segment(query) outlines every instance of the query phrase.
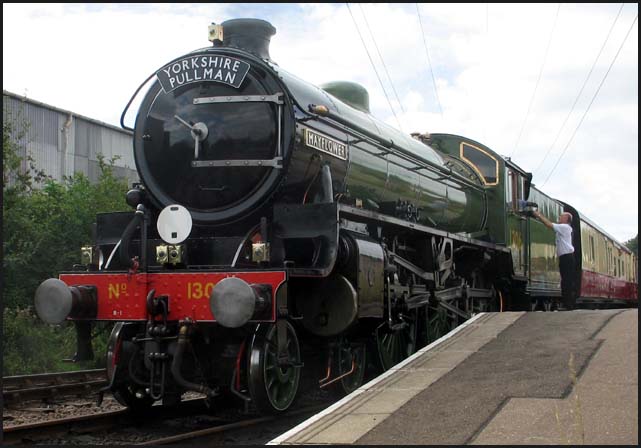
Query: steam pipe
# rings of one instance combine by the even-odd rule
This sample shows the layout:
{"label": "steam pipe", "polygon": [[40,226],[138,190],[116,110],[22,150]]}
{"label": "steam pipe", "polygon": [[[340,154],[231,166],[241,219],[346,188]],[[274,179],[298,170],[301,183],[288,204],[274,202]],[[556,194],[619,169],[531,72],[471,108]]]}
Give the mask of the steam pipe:
{"label": "steam pipe", "polygon": [[[139,207],[142,207],[142,212],[143,214],[141,222],[141,231],[140,254],[140,266],[143,272],[147,272],[147,252],[148,244],[147,235],[147,231],[149,223],[149,215],[142,205],[139,203]],[[138,206],[136,211],[138,212]]]}
{"label": "steam pipe", "polygon": [[182,375],[180,370],[182,365],[183,356],[185,349],[189,343],[188,333],[189,325],[181,325],[179,332],[177,345],[172,362],[171,368],[171,372],[177,384],[187,390],[189,390],[204,394],[210,397],[215,397],[218,393],[203,384],[198,384],[187,381]]}
{"label": "steam pipe", "polygon": [[137,226],[141,224],[144,226],[144,217],[145,213],[144,211],[144,207],[141,203],[137,208],[134,217],[127,226],[121,238],[120,256],[120,260],[123,265],[128,268],[131,267],[131,260],[129,254],[129,244],[134,232]]}
{"label": "steam pipe", "polygon": [[333,194],[332,179],[330,165],[326,162],[322,167],[321,178],[323,197],[322,202],[327,203],[333,203]]}

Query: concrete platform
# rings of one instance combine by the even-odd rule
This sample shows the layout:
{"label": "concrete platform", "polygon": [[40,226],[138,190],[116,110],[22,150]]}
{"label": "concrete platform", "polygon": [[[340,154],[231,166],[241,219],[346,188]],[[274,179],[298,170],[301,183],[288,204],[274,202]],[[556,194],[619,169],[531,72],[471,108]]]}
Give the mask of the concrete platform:
{"label": "concrete platform", "polygon": [[386,444],[390,445],[465,444],[638,444],[638,309],[542,313],[486,313],[477,315],[448,335],[433,343],[324,411],[273,440],[268,444]]}

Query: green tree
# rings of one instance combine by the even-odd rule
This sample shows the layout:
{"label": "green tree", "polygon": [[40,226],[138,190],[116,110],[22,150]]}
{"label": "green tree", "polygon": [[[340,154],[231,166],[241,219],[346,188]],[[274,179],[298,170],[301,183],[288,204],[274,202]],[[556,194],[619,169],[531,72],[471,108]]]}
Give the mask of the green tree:
{"label": "green tree", "polygon": [[[31,168],[20,173],[21,158],[17,154],[18,147],[10,134],[14,128],[10,122],[3,125],[3,155],[7,162],[3,172],[3,208],[4,290],[5,306],[22,308],[31,305],[34,291],[45,278],[57,276],[59,272],[71,269],[74,264],[79,262],[81,245],[91,244],[91,229],[97,213],[129,209],[124,200],[127,189],[127,182],[114,175],[115,158],[107,162],[99,156],[100,177],[97,183],[92,184],[84,174],[77,173],[58,182]],[[8,179],[15,179],[10,186]]]}
{"label": "green tree", "polygon": [[[32,304],[36,288],[45,279],[58,276],[60,272],[69,270],[80,260],[80,246],[92,243],[92,226],[97,213],[129,210],[124,200],[128,182],[114,175],[115,158],[107,161],[99,156],[100,177],[93,185],[85,175],[77,173],[58,182],[36,169],[30,156],[20,156],[20,143],[26,133],[26,126],[3,110],[3,201],[2,205],[3,253],[3,339],[3,375],[61,370],[60,359],[72,356],[75,350],[75,330],[69,322],[56,327],[46,325],[34,316]],[[104,346],[105,335],[96,345],[97,363],[101,361],[100,351]]]}

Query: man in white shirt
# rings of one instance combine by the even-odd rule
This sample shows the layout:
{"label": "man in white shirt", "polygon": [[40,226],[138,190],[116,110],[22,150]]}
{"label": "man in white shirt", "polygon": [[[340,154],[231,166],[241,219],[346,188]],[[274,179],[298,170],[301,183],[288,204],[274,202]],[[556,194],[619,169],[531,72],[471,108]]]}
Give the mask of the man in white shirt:
{"label": "man in white shirt", "polygon": [[573,285],[575,275],[574,248],[572,244],[572,226],[571,228],[572,214],[565,212],[560,215],[558,223],[552,223],[537,211],[533,211],[533,215],[541,221],[547,227],[555,231],[556,245],[556,252],[559,259],[559,266],[561,278],[561,288],[564,308],[568,310],[572,310],[575,304],[574,289]]}

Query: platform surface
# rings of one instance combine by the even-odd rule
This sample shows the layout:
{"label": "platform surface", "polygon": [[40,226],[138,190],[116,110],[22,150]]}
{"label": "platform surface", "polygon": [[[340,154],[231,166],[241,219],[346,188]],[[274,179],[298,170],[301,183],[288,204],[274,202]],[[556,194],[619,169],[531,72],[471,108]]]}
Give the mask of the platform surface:
{"label": "platform surface", "polygon": [[576,444],[611,444],[636,445],[638,441],[638,309],[558,312],[506,313],[485,313],[475,316],[446,336],[436,341],[335,404],[273,440],[268,444],[352,444],[365,445],[502,444],[511,445],[524,444],[553,445]]}

